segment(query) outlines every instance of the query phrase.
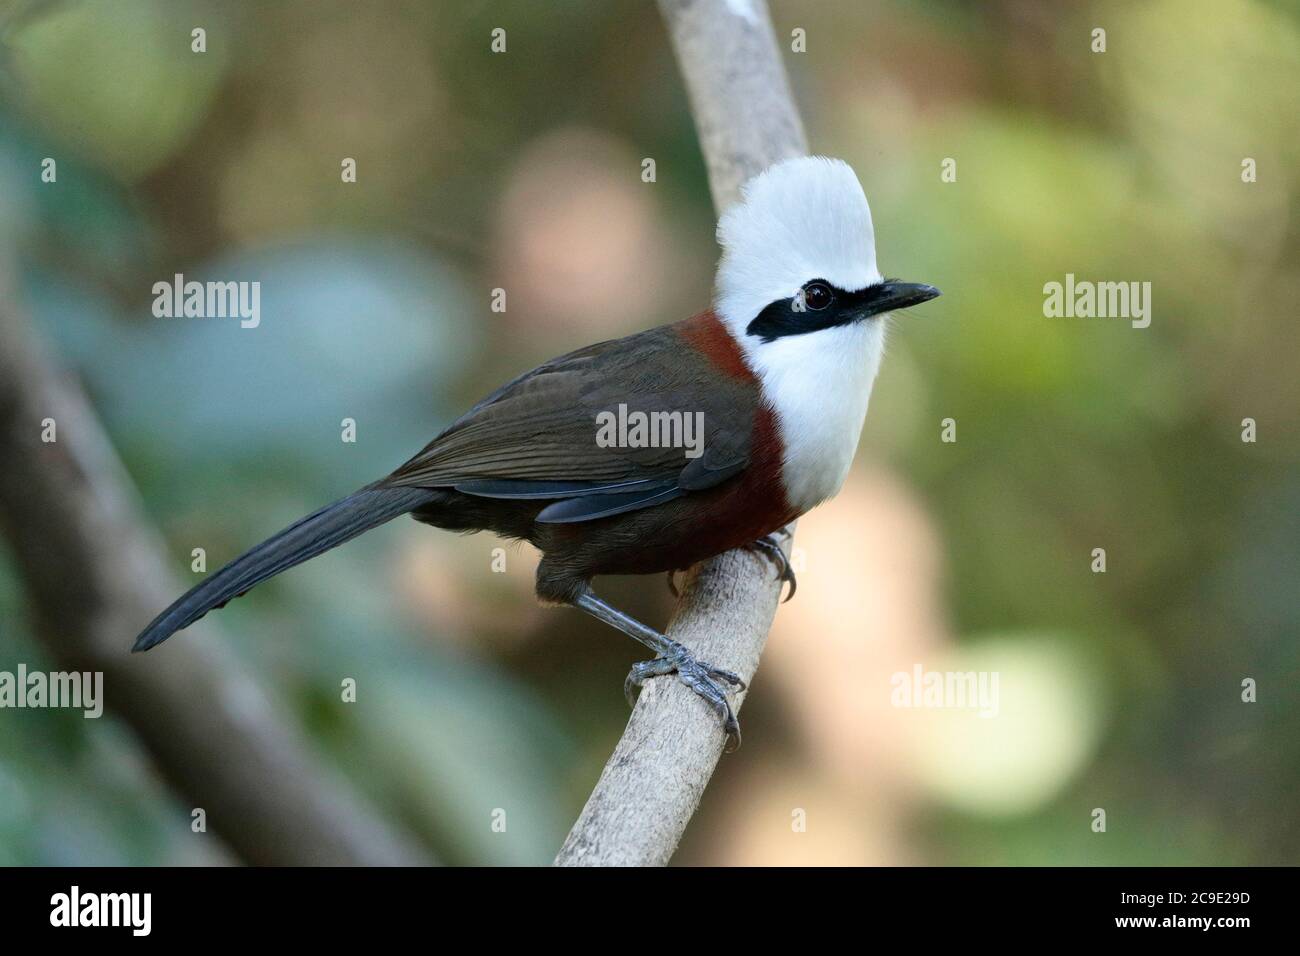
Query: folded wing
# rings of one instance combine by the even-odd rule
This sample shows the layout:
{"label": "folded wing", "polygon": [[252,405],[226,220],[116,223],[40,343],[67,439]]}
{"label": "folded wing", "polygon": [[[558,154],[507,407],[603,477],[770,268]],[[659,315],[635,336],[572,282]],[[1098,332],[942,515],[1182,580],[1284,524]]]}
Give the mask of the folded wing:
{"label": "folded wing", "polygon": [[[754,383],[720,373],[703,354],[689,347],[673,325],[582,349],[547,363],[507,384],[468,412],[383,482],[385,486],[435,488],[446,487],[485,498],[553,500],[537,517],[542,522],[582,522],[651,506],[715,486],[741,472],[748,463],[752,430],[759,399]],[[621,414],[628,420],[659,413],[661,426],[614,443],[599,440],[602,413]]]}

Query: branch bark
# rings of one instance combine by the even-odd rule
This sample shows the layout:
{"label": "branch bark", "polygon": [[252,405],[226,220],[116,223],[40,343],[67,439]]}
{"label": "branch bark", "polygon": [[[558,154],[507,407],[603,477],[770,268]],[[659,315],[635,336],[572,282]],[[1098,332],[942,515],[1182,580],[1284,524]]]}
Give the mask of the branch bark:
{"label": "branch bark", "polygon": [[[792,96],[764,0],[658,0],[686,83],[717,213],[738,199],[741,184],[772,163],[807,152],[806,138]],[[673,854],[721,755],[725,739],[716,715],[702,700],[673,677],[651,679],[634,707],[627,728],[555,861],[557,865],[665,865]],[[766,558],[732,551],[695,567],[687,576],[668,634],[703,659],[752,681],[782,591]],[[743,693],[733,703],[739,709]]]}
{"label": "branch bark", "polygon": [[[204,808],[210,825],[247,863],[273,865],[388,865],[427,862],[334,773],[315,760],[285,717],[273,707],[252,677],[219,647],[210,624],[195,625],[203,631],[142,657],[128,654],[135,633],[182,589],[168,571],[161,542],[140,512],[131,483],[82,393],[44,358],[19,310],[11,276],[0,261],[0,521],[24,580],[39,633],[63,669],[102,672],[106,706],[128,722],[162,773],[187,805]],[[57,441],[44,444],[39,437],[45,417],[56,421]]]}

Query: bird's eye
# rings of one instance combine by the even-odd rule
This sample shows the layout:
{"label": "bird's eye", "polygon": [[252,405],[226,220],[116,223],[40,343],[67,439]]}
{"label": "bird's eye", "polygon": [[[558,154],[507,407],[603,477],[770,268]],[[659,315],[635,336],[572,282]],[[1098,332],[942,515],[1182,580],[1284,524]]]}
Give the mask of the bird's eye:
{"label": "bird's eye", "polygon": [[821,281],[813,281],[804,286],[802,290],[802,299],[806,308],[815,311],[823,310],[830,305],[834,297],[830,287]]}

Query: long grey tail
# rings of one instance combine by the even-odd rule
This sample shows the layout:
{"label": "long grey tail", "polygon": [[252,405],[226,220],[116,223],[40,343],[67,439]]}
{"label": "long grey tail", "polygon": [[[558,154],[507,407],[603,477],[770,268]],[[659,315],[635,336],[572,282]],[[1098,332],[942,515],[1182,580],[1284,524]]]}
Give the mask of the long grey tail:
{"label": "long grey tail", "polygon": [[197,620],[210,610],[218,608],[275,575],[308,560],[398,516],[409,512],[436,497],[437,492],[419,488],[366,488],[306,516],[274,536],[249,550],[191,589],[155,618],[135,641],[133,652],[148,650]]}

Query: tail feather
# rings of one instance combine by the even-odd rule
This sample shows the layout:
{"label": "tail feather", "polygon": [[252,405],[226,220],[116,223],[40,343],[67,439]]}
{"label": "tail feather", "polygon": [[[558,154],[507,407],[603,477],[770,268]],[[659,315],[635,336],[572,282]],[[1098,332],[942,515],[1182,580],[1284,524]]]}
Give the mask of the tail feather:
{"label": "tail feather", "polygon": [[360,534],[424,504],[436,496],[436,492],[420,488],[367,488],[331,504],[303,518],[240,556],[190,590],[155,618],[136,640],[132,651],[148,650],[200,618],[210,610],[219,608],[269,578],[337,546]]}

